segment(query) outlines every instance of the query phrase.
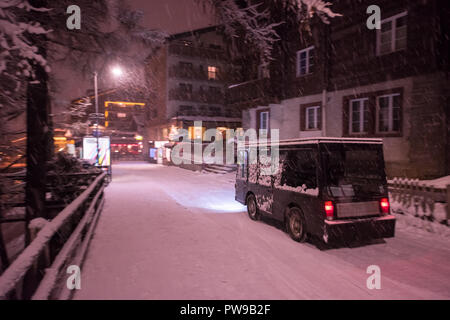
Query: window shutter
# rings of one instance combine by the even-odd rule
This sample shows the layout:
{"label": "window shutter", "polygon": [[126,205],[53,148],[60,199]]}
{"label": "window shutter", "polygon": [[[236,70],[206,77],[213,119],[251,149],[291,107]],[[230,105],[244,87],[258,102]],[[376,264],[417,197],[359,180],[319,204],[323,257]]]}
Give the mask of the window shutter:
{"label": "window shutter", "polygon": [[305,131],[306,129],[306,107],[302,106],[300,108],[300,131]]}
{"label": "window shutter", "polygon": [[376,96],[372,95],[371,95],[368,100],[367,99],[364,103],[368,105],[368,134],[371,135],[375,134],[376,130],[376,113],[377,115],[376,108]]}
{"label": "window shutter", "polygon": [[349,113],[349,99],[345,98],[343,100],[343,134],[344,136],[348,136],[349,134],[349,118],[350,120]]}
{"label": "window shutter", "polygon": [[322,130],[322,106],[320,106],[317,110],[317,126],[318,130]]}

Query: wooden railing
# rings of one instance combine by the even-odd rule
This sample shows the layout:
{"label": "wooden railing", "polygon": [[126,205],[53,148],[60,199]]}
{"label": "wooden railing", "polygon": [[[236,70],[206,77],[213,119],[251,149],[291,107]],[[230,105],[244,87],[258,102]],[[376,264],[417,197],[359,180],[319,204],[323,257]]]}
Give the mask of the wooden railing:
{"label": "wooden railing", "polygon": [[[24,250],[4,272],[0,277],[0,299],[68,299],[72,292],[66,288],[66,268],[70,265],[81,267],[87,248],[90,239],[104,202],[103,192],[106,185],[107,173],[101,173],[87,188],[58,214],[55,218],[48,222],[42,221],[41,230],[37,227],[31,242]],[[34,225],[32,220],[31,225]]]}
{"label": "wooden railing", "polygon": [[[49,219],[54,217],[54,209],[62,208],[73,200],[93,182],[99,173],[92,173],[80,172],[78,173],[69,173],[57,174],[51,173],[47,175],[46,191],[49,197],[46,200],[46,207]],[[0,203],[2,203],[2,208],[7,210],[14,207],[25,207],[25,174],[8,174],[1,176],[10,184],[8,194],[0,194]],[[8,218],[3,216],[2,212],[0,212],[0,224],[4,222],[9,222]]]}
{"label": "wooden railing", "polygon": [[[449,225],[450,220],[450,210],[449,206],[450,200],[450,184],[445,188],[438,188],[419,181],[420,180],[395,178],[389,181],[389,189],[390,199],[392,203],[393,210],[399,213],[407,214],[427,220]],[[441,210],[437,210],[438,206]],[[445,211],[441,209],[445,207]]]}

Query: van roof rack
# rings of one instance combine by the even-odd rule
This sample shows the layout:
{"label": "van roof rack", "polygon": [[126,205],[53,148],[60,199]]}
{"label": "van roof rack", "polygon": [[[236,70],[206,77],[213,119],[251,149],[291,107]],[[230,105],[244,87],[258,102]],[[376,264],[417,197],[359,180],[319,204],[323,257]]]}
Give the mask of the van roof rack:
{"label": "van roof rack", "polygon": [[[287,145],[308,144],[331,143],[352,143],[375,144],[382,144],[383,139],[379,138],[357,138],[335,137],[312,137],[310,138],[302,138],[281,140],[273,142],[273,145],[277,145],[282,146]],[[254,141],[250,141],[245,143],[246,146],[257,146],[272,145],[272,141],[268,139],[268,140],[264,142]]]}

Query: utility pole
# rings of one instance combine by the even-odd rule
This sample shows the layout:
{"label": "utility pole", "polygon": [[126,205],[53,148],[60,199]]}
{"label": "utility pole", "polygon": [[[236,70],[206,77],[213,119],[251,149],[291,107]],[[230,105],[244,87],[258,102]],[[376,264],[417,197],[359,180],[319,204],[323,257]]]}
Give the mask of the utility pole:
{"label": "utility pole", "polygon": [[96,155],[96,164],[100,166],[99,155],[100,157],[99,142],[99,119],[98,100],[98,74],[96,70],[94,73],[94,81],[95,101],[95,132],[94,130],[96,137],[96,150],[97,148]]}

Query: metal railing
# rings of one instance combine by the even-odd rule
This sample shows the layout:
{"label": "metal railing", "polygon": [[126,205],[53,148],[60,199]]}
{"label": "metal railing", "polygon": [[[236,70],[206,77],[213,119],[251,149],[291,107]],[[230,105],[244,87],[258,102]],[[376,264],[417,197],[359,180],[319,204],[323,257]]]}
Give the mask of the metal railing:
{"label": "metal railing", "polygon": [[68,265],[76,265],[81,267],[87,248],[90,239],[104,202],[103,192],[106,185],[107,173],[101,173],[80,195],[68,205],[52,220],[44,224],[41,230],[36,233],[34,239],[3,273],[0,277],[0,299],[66,299],[70,297],[72,291],[57,285],[61,282],[64,287],[67,281],[61,277],[66,276],[65,269]]}

